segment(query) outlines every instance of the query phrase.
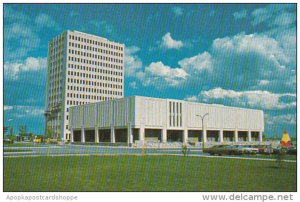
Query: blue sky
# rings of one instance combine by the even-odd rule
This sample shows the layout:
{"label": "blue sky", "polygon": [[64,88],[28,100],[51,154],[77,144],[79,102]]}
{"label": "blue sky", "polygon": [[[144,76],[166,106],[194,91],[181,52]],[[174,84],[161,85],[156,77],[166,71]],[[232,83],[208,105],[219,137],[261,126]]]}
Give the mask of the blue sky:
{"label": "blue sky", "polygon": [[41,135],[44,130],[44,117],[47,46],[47,42],[65,30],[76,30],[101,36],[125,44],[125,96],[136,95],[181,99],[206,103],[216,103],[232,106],[265,110],[265,132],[268,136],[281,135],[284,130],[288,131],[291,136],[296,136],[296,4],[83,4],[5,4],[4,9],[4,125],[13,126],[17,132],[19,124],[27,125],[27,130]]}

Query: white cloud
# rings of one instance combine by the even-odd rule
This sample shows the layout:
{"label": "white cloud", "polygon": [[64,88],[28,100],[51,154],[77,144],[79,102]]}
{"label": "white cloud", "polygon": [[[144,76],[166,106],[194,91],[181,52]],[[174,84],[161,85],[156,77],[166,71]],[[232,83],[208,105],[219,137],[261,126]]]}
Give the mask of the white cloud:
{"label": "white cloud", "polygon": [[18,117],[18,118],[22,117],[26,117],[30,116],[31,117],[35,117],[39,116],[42,117],[44,112],[44,108],[43,107],[35,106],[31,106],[17,105],[15,106],[4,106],[4,110],[9,110],[9,112],[10,116],[14,117]]}
{"label": "white cloud", "polygon": [[50,28],[59,29],[60,26],[59,25],[53,18],[48,15],[44,13],[41,13],[37,15],[35,19],[35,22],[38,27],[46,27]]}
{"label": "white cloud", "polygon": [[178,62],[178,63],[182,68],[188,72],[195,73],[201,72],[203,69],[210,70],[212,69],[212,59],[211,55],[207,52],[203,52],[205,53],[199,54],[197,55],[189,58],[185,58]]}
{"label": "white cloud", "polygon": [[12,110],[13,108],[13,106],[10,106],[4,105],[4,111],[8,110]]}
{"label": "white cloud", "polygon": [[[21,22],[16,22],[6,25],[4,28],[5,41],[4,46],[4,53],[5,58],[14,59],[26,56],[29,52],[38,47],[40,43],[40,39],[39,37],[34,30],[34,27],[30,26],[27,24],[20,21]],[[10,45],[17,42],[18,46],[14,48],[13,49]]]}
{"label": "white cloud", "polygon": [[274,115],[274,116],[268,114],[264,114],[266,115],[264,116],[267,124],[269,125],[280,124],[284,124],[295,125],[296,123],[296,116],[295,114],[291,114],[277,115],[278,116]]}
{"label": "white cloud", "polygon": [[295,9],[296,11],[296,5],[294,4],[271,4],[267,6],[264,6],[266,7],[256,9],[251,13],[252,19],[251,23],[255,26],[260,24],[262,23],[266,23],[269,27],[276,26],[286,26],[291,24],[295,22],[296,20]]}
{"label": "white cloud", "polygon": [[187,101],[196,102],[198,100],[197,96],[191,96],[184,99]]}
{"label": "white cloud", "polygon": [[179,7],[174,7],[173,6],[172,11],[176,16],[181,16],[183,13],[183,8]]}
{"label": "white cloud", "polygon": [[170,33],[169,32],[165,34],[162,38],[161,47],[168,49],[178,49],[182,48],[184,44],[183,43],[183,42],[179,40],[177,41],[172,38]]}
{"label": "white cloud", "polygon": [[247,16],[247,10],[245,9],[234,13],[233,14],[233,15],[236,20],[244,18]]}
{"label": "white cloud", "polygon": [[208,101],[216,100],[221,99],[229,99],[232,103],[236,105],[247,106],[271,110],[272,109],[280,109],[295,108],[296,106],[296,101],[286,102],[284,102],[280,99],[287,98],[296,98],[296,94],[292,94],[288,93],[278,94],[267,91],[262,91],[258,90],[254,91],[241,91],[227,90],[220,88],[216,88],[211,90],[205,91],[201,91],[199,95],[199,100]]}
{"label": "white cloud", "polygon": [[137,85],[136,81],[132,81],[134,82],[130,82],[129,85],[132,89],[137,89]]}
{"label": "white cloud", "polygon": [[259,83],[260,86],[264,86],[269,84],[271,82],[268,80],[260,80]]}
{"label": "white cloud", "polygon": [[265,35],[254,34],[246,35],[243,33],[231,37],[219,38],[214,40],[212,46],[215,51],[224,51],[232,53],[241,54],[248,54],[255,53],[261,56],[266,60],[271,61],[275,66],[279,68],[284,68],[281,64],[287,62],[288,58],[285,56],[284,51],[279,45],[276,40]]}
{"label": "white cloud", "polygon": [[136,73],[141,70],[142,66],[142,62],[138,56],[134,54],[136,54],[140,49],[139,48],[135,46],[130,46],[132,47],[125,47],[124,67],[125,75],[129,77],[136,76]]}
{"label": "white cloud", "polygon": [[165,65],[161,62],[152,62],[150,65],[145,68],[145,70],[146,78],[150,79],[147,81],[146,82],[154,84],[157,84],[157,82],[162,82],[170,86],[176,86],[186,79],[188,76],[188,75],[183,69],[179,68],[172,68],[166,65]]}
{"label": "white cloud", "polygon": [[[90,21],[89,21],[88,25],[92,25],[94,29],[94,30],[98,31],[102,31],[102,29],[105,33],[110,34],[112,33],[114,29],[113,26],[106,21],[104,20],[100,21],[92,20]],[[82,28],[85,29],[87,29],[87,27]]]}
{"label": "white cloud", "polygon": [[47,58],[39,58],[29,57],[25,60],[20,62],[10,63],[12,62],[6,62],[4,65],[4,75],[7,79],[11,79],[14,80],[19,78],[20,73],[24,72],[33,71],[37,71],[46,68]]}

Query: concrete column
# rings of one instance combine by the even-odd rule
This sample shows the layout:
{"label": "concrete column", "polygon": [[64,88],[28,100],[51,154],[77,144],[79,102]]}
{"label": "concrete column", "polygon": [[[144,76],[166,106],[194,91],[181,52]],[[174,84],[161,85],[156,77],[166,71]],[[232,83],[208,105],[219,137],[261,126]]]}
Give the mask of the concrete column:
{"label": "concrete column", "polygon": [[140,126],[139,133],[139,141],[144,141],[145,135],[145,130],[144,126]]}
{"label": "concrete column", "polygon": [[247,131],[248,139],[249,142],[253,141],[252,140],[251,135],[251,131]]}
{"label": "concrete column", "polygon": [[72,127],[71,129],[71,141],[73,144],[74,140],[74,131]]}
{"label": "concrete column", "polygon": [[186,129],[184,129],[183,134],[183,143],[186,143],[188,140],[188,130]]}
{"label": "concrete column", "polygon": [[111,143],[115,143],[115,130],[113,126],[111,126]]}
{"label": "concrete column", "polygon": [[263,137],[261,136],[263,136],[263,132],[261,130],[259,133],[259,141],[262,142],[263,141]]}
{"label": "concrete column", "polygon": [[133,138],[131,124],[129,123],[128,122],[127,129],[128,143],[131,144],[133,143]]}
{"label": "concrete column", "polygon": [[223,130],[220,130],[219,133],[219,142],[223,143],[224,142],[223,137]]}
{"label": "concrete column", "polygon": [[167,141],[167,131],[164,127],[161,132],[161,139],[163,143],[166,143]]}
{"label": "concrete column", "polygon": [[238,142],[238,131],[236,129],[234,132],[234,141],[237,142]]}
{"label": "concrete column", "polygon": [[99,143],[99,131],[97,125],[95,128],[95,143]]}
{"label": "concrete column", "polygon": [[81,142],[83,142],[84,144],[85,140],[85,131],[83,127],[81,129]]}

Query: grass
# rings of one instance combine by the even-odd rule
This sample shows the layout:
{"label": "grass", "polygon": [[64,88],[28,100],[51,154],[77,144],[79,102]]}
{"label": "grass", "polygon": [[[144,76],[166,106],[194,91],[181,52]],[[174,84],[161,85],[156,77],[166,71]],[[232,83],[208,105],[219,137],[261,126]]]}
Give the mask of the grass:
{"label": "grass", "polygon": [[23,149],[4,149],[3,152],[29,152],[33,150]]}
{"label": "grass", "polygon": [[31,142],[27,143],[18,143],[10,144],[4,143],[4,147],[36,147],[49,146],[49,144],[34,144]]}
{"label": "grass", "polygon": [[246,160],[191,157],[173,156],[127,156],[88,156],[58,157],[35,157],[13,158],[4,158],[4,191],[62,191],[66,192],[71,191],[296,191],[296,163],[284,163],[283,168],[276,168],[275,162]]}

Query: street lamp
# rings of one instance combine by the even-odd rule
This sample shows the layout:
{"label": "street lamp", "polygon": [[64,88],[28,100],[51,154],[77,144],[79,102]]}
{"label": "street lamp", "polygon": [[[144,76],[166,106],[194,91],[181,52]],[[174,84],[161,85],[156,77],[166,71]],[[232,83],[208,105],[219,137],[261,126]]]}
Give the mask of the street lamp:
{"label": "street lamp", "polygon": [[197,115],[195,116],[201,117],[202,123],[202,151],[204,151],[204,118],[210,113],[207,113],[203,115]]}

